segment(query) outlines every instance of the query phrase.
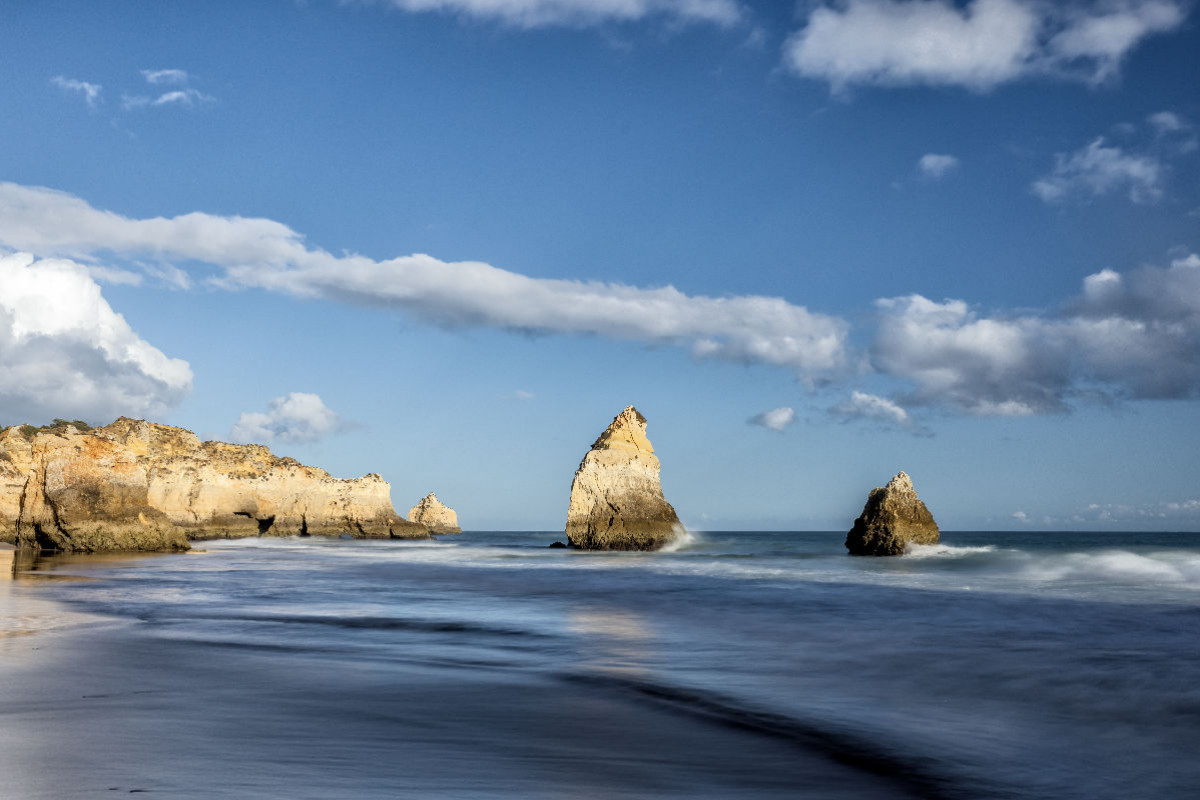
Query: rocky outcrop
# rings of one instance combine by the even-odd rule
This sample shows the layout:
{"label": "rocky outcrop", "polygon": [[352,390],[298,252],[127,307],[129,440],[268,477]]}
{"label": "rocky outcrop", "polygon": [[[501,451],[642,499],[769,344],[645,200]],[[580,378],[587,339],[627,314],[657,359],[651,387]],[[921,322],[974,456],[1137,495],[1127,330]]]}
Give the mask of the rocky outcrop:
{"label": "rocky outcrop", "polygon": [[591,550],[655,550],[683,535],[684,531],[674,509],[665,499],[660,485],[660,464],[646,435],[646,420],[632,405],[621,412],[595,442],[580,464],[573,481],[566,525],[566,535],[571,546]]}
{"label": "rocky outcrop", "polygon": [[203,442],[188,430],[123,417],[108,426],[84,432],[71,425],[29,433],[30,429],[8,428],[0,432],[0,532],[11,530],[19,547],[69,551],[140,550],[187,550],[189,539],[231,538],[261,535],[347,535],[357,538],[428,538],[427,530],[398,516],[391,505],[389,485],[377,474],[345,481],[291,459],[276,457],[264,446]]}
{"label": "rocky outcrop", "polygon": [[453,534],[461,532],[455,511],[439,501],[434,493],[429,493],[410,509],[407,516],[408,521],[427,527],[430,532],[438,534]]}
{"label": "rocky outcrop", "polygon": [[848,534],[845,544],[851,555],[900,555],[909,544],[936,544],[939,540],[939,529],[931,514],[915,492],[911,478],[902,470],[885,487],[873,489],[861,514]]}

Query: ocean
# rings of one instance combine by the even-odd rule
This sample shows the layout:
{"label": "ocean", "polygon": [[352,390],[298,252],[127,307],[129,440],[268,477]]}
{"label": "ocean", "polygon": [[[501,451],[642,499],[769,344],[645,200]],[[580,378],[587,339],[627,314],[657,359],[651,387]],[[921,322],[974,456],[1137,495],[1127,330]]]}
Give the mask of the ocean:
{"label": "ocean", "polygon": [[846,556],[841,533],[696,533],[671,553],[591,553],[546,548],[562,533],[471,532],[427,542],[263,538],[202,543],[187,555],[49,556],[0,586],[0,798],[94,798],[136,793],[179,798],[1196,798],[1200,788],[1200,534],[943,532],[942,543],[891,559]]}

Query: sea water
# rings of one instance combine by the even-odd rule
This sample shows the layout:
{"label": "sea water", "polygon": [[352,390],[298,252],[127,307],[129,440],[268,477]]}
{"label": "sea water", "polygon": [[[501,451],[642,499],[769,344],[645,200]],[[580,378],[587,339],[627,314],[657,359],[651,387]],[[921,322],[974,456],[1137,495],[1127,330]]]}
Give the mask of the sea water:
{"label": "sea water", "polygon": [[75,621],[31,636],[0,638],[0,749],[7,761],[0,797],[88,797],[142,791],[173,797],[580,797],[899,797],[1194,798],[1200,791],[1200,535],[1112,533],[943,533],[942,542],[892,559],[846,556],[840,533],[696,533],[670,553],[589,553],[547,548],[554,533],[473,532],[426,542],[267,538],[202,543],[202,552],[166,556],[44,559],[13,582],[3,602],[51,604],[44,617]]}

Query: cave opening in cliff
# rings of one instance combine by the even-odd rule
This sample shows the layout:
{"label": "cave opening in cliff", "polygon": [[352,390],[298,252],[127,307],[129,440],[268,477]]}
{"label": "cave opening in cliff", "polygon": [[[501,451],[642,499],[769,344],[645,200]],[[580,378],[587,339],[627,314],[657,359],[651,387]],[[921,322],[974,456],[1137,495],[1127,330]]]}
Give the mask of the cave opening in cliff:
{"label": "cave opening in cliff", "polygon": [[258,527],[259,536],[265,535],[271,528],[275,520],[275,515],[257,519]]}

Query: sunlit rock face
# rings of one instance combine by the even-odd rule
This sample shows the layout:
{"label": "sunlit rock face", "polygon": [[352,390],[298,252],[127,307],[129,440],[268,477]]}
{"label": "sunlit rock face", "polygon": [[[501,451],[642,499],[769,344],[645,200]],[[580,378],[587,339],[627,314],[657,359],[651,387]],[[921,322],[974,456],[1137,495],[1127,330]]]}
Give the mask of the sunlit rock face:
{"label": "sunlit rock face", "polygon": [[848,534],[845,544],[852,555],[900,555],[909,544],[936,544],[939,540],[939,529],[931,514],[917,495],[909,476],[901,470],[885,487],[873,489],[861,514]]}
{"label": "sunlit rock face", "polygon": [[429,493],[408,511],[407,519],[411,522],[425,526],[431,533],[444,534],[462,533],[454,510],[440,502],[434,493]]}
{"label": "sunlit rock face", "polygon": [[347,535],[357,538],[427,538],[425,527],[408,522],[391,507],[389,485],[374,473],[352,481],[333,478],[326,471],[275,456],[265,446],[202,442],[188,430],[123,417],[110,425],[84,432],[71,425],[35,432],[14,427],[0,431],[0,534],[10,529],[18,546],[46,550],[79,551],[188,549],[187,540],[267,535]]}
{"label": "sunlit rock face", "polygon": [[620,413],[598,438],[581,462],[573,481],[566,525],[566,534],[571,547],[593,550],[656,550],[685,534],[674,508],[665,500],[660,483],[660,464],[646,435],[646,420],[632,405]]}

